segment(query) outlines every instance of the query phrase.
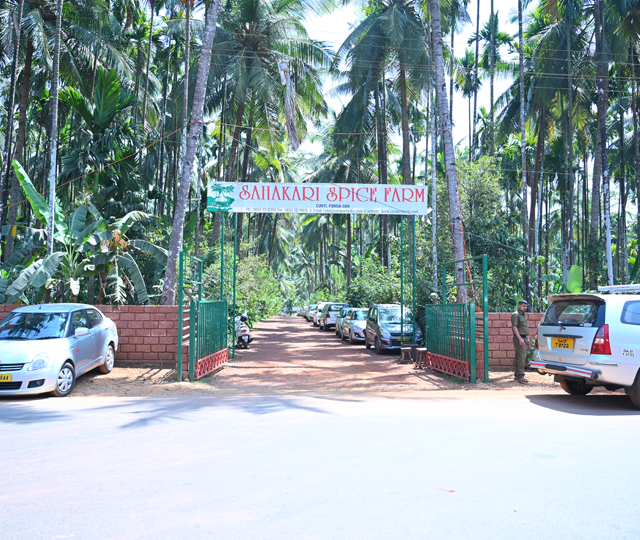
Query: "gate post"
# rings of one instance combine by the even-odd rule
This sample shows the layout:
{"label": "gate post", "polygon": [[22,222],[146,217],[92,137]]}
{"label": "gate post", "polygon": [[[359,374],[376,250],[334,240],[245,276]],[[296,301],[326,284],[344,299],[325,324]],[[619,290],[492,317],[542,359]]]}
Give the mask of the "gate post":
{"label": "gate post", "polygon": [[469,350],[470,383],[475,383],[477,374],[476,347],[476,335],[475,312],[475,303],[472,302],[468,304],[469,338],[468,340]]}
{"label": "gate post", "polygon": [[196,334],[197,323],[196,320],[199,302],[192,301],[190,302],[189,347],[189,361],[188,363],[189,379],[192,383],[195,379],[195,362],[198,357],[197,344],[198,342]]}

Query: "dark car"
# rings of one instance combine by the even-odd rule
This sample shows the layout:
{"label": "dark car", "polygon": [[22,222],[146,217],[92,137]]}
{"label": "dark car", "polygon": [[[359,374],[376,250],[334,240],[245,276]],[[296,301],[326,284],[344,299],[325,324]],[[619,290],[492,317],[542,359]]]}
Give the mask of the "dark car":
{"label": "dark car", "polygon": [[403,343],[411,343],[414,339],[413,333],[415,328],[415,342],[419,343],[422,338],[422,332],[414,320],[410,308],[404,307],[404,315],[401,319],[401,306],[396,304],[374,304],[369,308],[365,332],[365,345],[367,349],[374,345],[377,354],[381,354],[385,350],[399,350]]}

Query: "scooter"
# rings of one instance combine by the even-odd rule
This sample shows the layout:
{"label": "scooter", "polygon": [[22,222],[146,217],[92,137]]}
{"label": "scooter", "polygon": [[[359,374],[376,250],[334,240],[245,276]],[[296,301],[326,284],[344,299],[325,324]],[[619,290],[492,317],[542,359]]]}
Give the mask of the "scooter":
{"label": "scooter", "polygon": [[251,336],[250,330],[246,322],[248,319],[246,313],[235,318],[235,324],[236,346],[240,348],[248,349],[248,344],[254,340]]}

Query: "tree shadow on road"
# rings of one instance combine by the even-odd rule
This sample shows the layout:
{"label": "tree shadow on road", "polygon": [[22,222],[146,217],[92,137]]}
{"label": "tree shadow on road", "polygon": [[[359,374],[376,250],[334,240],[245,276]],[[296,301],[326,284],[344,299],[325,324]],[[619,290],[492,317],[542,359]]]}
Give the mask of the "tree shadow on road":
{"label": "tree shadow on road", "polygon": [[592,416],[617,416],[640,415],[640,410],[636,409],[626,395],[617,395],[613,394],[603,395],[589,395],[583,396],[561,395],[557,394],[551,395],[538,394],[525,396],[532,404],[557,411],[570,414]]}

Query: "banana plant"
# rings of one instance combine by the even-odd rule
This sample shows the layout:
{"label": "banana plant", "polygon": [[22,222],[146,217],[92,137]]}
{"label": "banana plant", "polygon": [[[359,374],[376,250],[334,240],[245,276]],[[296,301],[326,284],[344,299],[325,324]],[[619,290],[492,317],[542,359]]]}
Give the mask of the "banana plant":
{"label": "banana plant", "polygon": [[20,226],[2,232],[21,236],[12,260],[8,259],[0,271],[7,271],[7,263],[19,264],[19,257],[23,256],[24,267],[15,280],[3,290],[2,278],[0,273],[0,299],[7,303],[14,303],[20,299],[28,301],[25,294],[29,288],[34,292],[36,301],[41,301],[47,289],[58,292],[61,299],[75,301],[80,292],[82,280],[97,275],[101,284],[97,301],[108,297],[115,303],[125,303],[129,296],[136,297],[139,303],[149,303],[149,297],[144,279],[135,260],[128,251],[131,246],[148,252],[161,261],[167,259],[163,249],[143,241],[129,241],[125,234],[133,224],[150,216],[144,212],[134,211],[109,224],[87,197],[69,216],[65,217],[58,205],[54,212],[54,243],[58,250],[50,254],[45,254],[48,220],[48,205],[43,196],[36,190],[20,163],[14,162],[16,174],[36,217],[43,225],[44,229],[36,229]]}

